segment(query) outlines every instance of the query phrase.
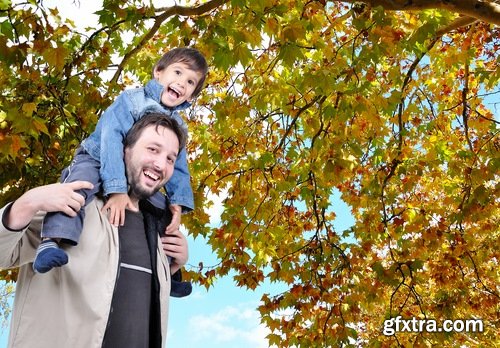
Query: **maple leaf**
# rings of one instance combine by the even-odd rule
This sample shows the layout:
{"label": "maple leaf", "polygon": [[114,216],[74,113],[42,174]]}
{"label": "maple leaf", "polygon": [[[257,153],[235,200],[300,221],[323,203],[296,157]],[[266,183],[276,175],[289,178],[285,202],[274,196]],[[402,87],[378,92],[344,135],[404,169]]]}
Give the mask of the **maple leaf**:
{"label": "maple leaf", "polygon": [[66,48],[62,47],[58,47],[54,48],[50,47],[47,47],[42,53],[42,55],[49,65],[55,68],[57,72],[63,69],[65,62],[65,60],[68,54],[68,50]]}

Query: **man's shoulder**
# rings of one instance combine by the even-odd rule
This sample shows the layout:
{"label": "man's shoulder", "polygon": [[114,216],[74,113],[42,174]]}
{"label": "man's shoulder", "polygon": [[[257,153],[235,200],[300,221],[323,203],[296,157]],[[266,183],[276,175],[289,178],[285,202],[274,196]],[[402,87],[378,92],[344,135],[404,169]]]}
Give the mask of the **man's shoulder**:
{"label": "man's shoulder", "polygon": [[95,228],[107,230],[111,230],[113,227],[109,221],[107,212],[103,211],[102,209],[105,203],[105,201],[102,197],[98,196],[88,203],[85,208],[85,219],[84,228],[90,228],[95,229]]}
{"label": "man's shoulder", "polygon": [[105,203],[103,198],[99,196],[97,196],[87,204],[85,208],[86,212],[86,213],[90,210],[94,210],[98,212],[98,213],[105,214],[105,213],[101,211],[101,210]]}

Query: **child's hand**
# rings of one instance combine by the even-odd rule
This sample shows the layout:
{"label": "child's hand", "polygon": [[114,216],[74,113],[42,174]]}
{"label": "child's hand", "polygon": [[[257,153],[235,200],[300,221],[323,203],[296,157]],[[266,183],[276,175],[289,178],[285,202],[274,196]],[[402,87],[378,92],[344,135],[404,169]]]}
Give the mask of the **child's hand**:
{"label": "child's hand", "polygon": [[133,211],[138,211],[131,201],[128,195],[124,193],[114,193],[109,196],[108,200],[102,209],[103,212],[107,212],[109,213],[108,217],[111,224],[115,226],[123,226],[125,221],[125,209]]}
{"label": "child's hand", "polygon": [[172,218],[171,222],[166,228],[165,233],[166,235],[173,234],[179,229],[181,222],[181,213],[182,209],[181,206],[177,205],[171,205],[169,206],[171,213],[172,211]]}

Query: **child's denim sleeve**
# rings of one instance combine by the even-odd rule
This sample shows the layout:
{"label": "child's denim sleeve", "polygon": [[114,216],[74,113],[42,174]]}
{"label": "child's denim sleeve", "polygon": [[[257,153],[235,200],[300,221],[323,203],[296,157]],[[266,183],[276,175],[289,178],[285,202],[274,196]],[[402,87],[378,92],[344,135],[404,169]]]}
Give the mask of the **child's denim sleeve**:
{"label": "child's denim sleeve", "polygon": [[187,155],[185,147],[179,153],[174,168],[174,173],[165,186],[170,203],[182,206],[182,212],[185,213],[192,211],[194,208],[194,201],[187,161]]}
{"label": "child's denim sleeve", "polygon": [[127,182],[125,174],[125,169],[123,157],[123,140],[135,121],[132,110],[133,106],[127,95],[123,92],[107,110],[102,115],[99,123],[101,123],[100,136],[100,148],[101,178],[103,182],[103,189],[105,195],[112,193],[127,193]]}

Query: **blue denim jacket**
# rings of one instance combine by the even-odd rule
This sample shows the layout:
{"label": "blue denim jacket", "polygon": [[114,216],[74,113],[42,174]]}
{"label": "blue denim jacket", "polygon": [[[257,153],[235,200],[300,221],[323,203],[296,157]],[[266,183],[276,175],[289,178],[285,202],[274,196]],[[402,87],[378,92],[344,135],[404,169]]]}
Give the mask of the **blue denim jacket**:
{"label": "blue denim jacket", "polygon": [[[177,111],[191,106],[187,101],[171,110],[161,104],[161,94],[163,90],[163,86],[153,79],[148,82],[145,87],[126,90],[120,94],[112,104],[105,111],[100,118],[93,133],[83,141],[82,146],[94,159],[100,162],[100,175],[105,196],[112,193],[128,193],[123,157],[123,140],[133,124],[147,113],[152,111],[164,113],[168,117],[173,117],[187,133],[187,126]],[[184,147],[179,154],[174,167],[174,172],[165,187],[170,203],[179,205],[183,207],[183,212],[191,211],[194,207],[194,202],[187,162],[186,151]]]}

